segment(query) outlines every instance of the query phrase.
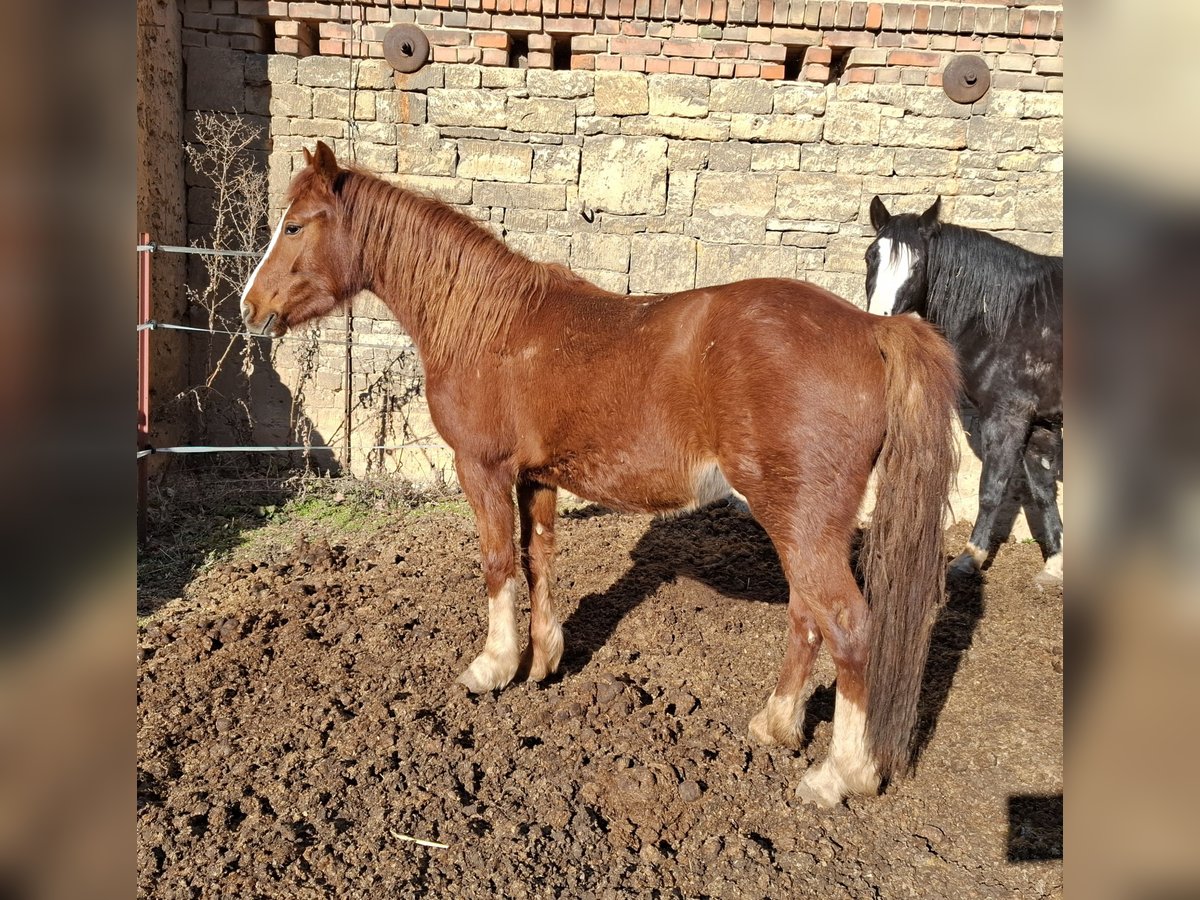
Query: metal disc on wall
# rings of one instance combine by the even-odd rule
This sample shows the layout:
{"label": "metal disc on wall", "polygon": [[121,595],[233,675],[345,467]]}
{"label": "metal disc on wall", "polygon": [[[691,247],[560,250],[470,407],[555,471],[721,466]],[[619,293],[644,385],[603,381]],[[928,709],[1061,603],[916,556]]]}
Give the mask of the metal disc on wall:
{"label": "metal disc on wall", "polygon": [[943,88],[947,95],[957,103],[970,104],[982,98],[990,88],[990,73],[987,63],[982,57],[969,55],[955,57],[945,68],[943,74]]}
{"label": "metal disc on wall", "polygon": [[413,73],[423,67],[429,58],[429,41],[420,28],[414,25],[400,24],[391,28],[384,37],[383,44],[384,55],[389,64],[399,73]]}

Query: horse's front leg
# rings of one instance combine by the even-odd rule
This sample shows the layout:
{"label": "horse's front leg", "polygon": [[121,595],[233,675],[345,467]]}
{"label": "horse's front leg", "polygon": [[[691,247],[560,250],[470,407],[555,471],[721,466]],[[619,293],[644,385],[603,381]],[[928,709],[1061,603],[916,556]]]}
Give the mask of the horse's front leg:
{"label": "horse's front leg", "polygon": [[456,462],[460,483],[475,515],[480,536],[482,563],[488,597],[489,623],[485,647],[458,679],[470,692],[479,693],[504,687],[514,678],[520,663],[515,604],[518,591],[513,541],[512,474],[502,468],[460,458]]}
{"label": "horse's front leg", "polygon": [[521,665],[530,680],[539,681],[556,671],[563,652],[563,633],[553,605],[556,502],[557,488],[521,479],[517,489],[521,537],[522,564],[528,582],[531,601],[530,642]]}

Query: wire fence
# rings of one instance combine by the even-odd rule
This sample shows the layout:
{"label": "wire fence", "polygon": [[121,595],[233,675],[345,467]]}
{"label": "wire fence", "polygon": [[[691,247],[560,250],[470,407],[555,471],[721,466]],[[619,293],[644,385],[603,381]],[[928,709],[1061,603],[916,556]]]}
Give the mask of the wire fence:
{"label": "wire fence", "polygon": [[[388,344],[352,339],[350,332],[337,339],[317,337],[314,333],[276,336],[245,331],[188,325],[150,320],[137,323],[135,332],[170,331],[254,340],[285,341],[307,345],[317,344],[342,347],[352,350],[379,350],[397,353],[397,358],[411,352],[412,347],[393,342]],[[313,453],[338,453],[340,448],[324,444],[218,445],[194,445],[159,447],[145,443],[136,452],[137,461],[158,454],[177,455],[239,453],[281,453],[290,452]],[[137,253],[171,253],[233,257],[261,257],[259,252],[206,247],[170,245],[150,241],[136,244]],[[372,452],[401,451],[411,449],[437,449],[445,447],[439,439],[421,438],[392,444],[380,444],[358,448]]]}

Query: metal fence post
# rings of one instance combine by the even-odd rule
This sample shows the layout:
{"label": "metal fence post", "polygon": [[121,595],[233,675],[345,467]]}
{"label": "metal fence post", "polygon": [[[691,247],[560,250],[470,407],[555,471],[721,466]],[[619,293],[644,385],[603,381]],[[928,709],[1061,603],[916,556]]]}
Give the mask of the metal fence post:
{"label": "metal fence post", "polygon": [[[145,450],[149,445],[150,396],[149,381],[150,357],[150,329],[143,328],[138,331],[138,374],[137,397],[138,406],[137,427],[137,451]],[[138,325],[150,323],[151,307],[151,260],[150,237],[148,233],[140,233],[138,240],[139,247],[138,256]],[[146,533],[147,492],[148,482],[148,456],[140,456],[137,460],[138,473],[137,500],[137,538],[139,545],[145,542]]]}

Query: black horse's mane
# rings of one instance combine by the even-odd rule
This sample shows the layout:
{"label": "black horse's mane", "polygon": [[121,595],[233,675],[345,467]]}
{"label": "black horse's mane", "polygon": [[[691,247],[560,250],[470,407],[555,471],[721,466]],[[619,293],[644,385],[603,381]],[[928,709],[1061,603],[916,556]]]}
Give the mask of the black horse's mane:
{"label": "black horse's mane", "polygon": [[1044,319],[1061,318],[1063,263],[1062,257],[1034,253],[982,231],[943,223],[929,241],[927,267],[928,296],[927,317],[940,324],[947,334],[955,334],[973,319],[981,321],[988,334],[1001,338],[1022,312]]}

